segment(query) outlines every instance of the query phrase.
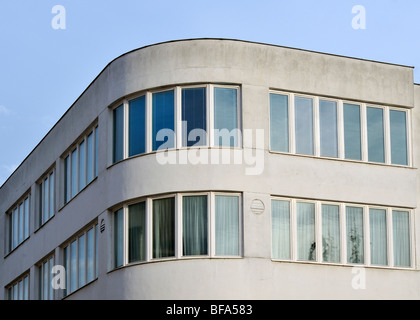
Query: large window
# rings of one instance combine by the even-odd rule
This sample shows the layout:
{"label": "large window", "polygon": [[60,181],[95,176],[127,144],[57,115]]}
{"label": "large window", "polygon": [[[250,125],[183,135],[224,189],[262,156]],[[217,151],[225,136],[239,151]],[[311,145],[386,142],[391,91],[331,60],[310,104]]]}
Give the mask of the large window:
{"label": "large window", "polygon": [[52,273],[54,265],[54,256],[50,256],[41,262],[38,267],[38,286],[39,290],[38,294],[39,300],[54,300],[54,290],[52,286],[53,273]]}
{"label": "large window", "polygon": [[111,162],[115,163],[124,159],[138,155],[166,149],[200,146],[240,147],[242,136],[240,131],[241,125],[240,102],[240,91],[238,86],[226,86],[209,84],[207,85],[179,86],[163,91],[152,91],[144,93],[140,97],[126,100],[122,103],[118,103],[112,111],[112,137],[113,141]]}
{"label": "large window", "polygon": [[128,204],[114,213],[114,267],[120,267],[131,263],[146,262],[163,259],[178,259],[204,256],[221,257],[241,257],[241,207],[239,194],[207,192],[209,193],[177,194],[161,198],[148,198],[143,201],[133,204]]}
{"label": "large window", "polygon": [[270,150],[274,152],[281,152],[311,156],[332,158],[407,166],[411,164],[410,158],[409,127],[408,127],[410,112],[401,108],[397,109],[384,106],[376,106],[364,103],[354,103],[336,99],[328,98],[303,96],[291,93],[271,91],[270,96]]}
{"label": "large window", "polygon": [[7,287],[7,296],[8,300],[29,300],[29,273],[28,273],[24,275]]}
{"label": "large window", "polygon": [[97,166],[98,148],[97,133],[98,127],[96,127],[82,138],[71,151],[64,158],[64,202],[67,203],[81,191],[91,182],[92,182],[97,175]]}
{"label": "large window", "polygon": [[321,201],[304,201],[297,199],[273,198],[271,204],[272,234],[272,256],[273,260],[299,261],[385,267],[399,267],[412,268],[411,247],[411,230],[410,211],[397,209],[340,203],[328,203]]}
{"label": "large window", "polygon": [[9,236],[8,250],[9,252],[14,249],[29,237],[30,215],[30,195],[26,195],[8,214]]}
{"label": "large window", "polygon": [[38,186],[39,202],[38,219],[38,223],[40,227],[42,225],[52,218],[55,212],[55,178],[54,170],[53,170],[42,178]]}
{"label": "large window", "polygon": [[74,238],[68,244],[64,246],[63,252],[64,258],[64,266],[66,270],[66,286],[65,295],[70,294],[80,288],[96,279],[98,274],[98,267],[97,263],[98,259],[98,247],[97,249],[98,241],[98,225],[96,224]]}

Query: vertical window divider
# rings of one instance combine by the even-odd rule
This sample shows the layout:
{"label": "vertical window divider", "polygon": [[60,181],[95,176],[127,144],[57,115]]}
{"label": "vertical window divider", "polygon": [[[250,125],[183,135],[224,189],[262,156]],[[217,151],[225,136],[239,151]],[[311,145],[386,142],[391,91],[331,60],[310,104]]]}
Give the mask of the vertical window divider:
{"label": "vertical window divider", "polygon": [[339,205],[340,231],[340,260],[342,264],[347,264],[347,243],[346,238],[347,240],[346,227],[346,208],[344,203],[340,203]]}
{"label": "vertical window divider", "polygon": [[371,260],[370,247],[371,249],[370,242],[370,212],[369,207],[365,205],[364,207],[363,205],[363,224],[364,244],[364,265],[369,266],[371,265]]}
{"label": "vertical window divider", "polygon": [[368,140],[367,133],[367,125],[366,104],[361,102],[360,107],[360,111],[361,131],[361,161],[367,162],[368,160],[368,151],[367,138]]}
{"label": "vertical window divider", "polygon": [[323,252],[322,239],[322,205],[320,201],[316,201],[315,204],[315,234],[316,254],[316,260],[317,262],[321,262],[323,261],[323,257],[322,252]]}
{"label": "vertical window divider", "polygon": [[387,266],[393,267],[394,265],[394,260],[393,239],[393,230],[392,213],[392,209],[387,207],[386,211],[387,235],[387,251],[388,257],[387,262],[388,262]]}
{"label": "vertical window divider", "polygon": [[384,140],[385,154],[385,164],[390,165],[391,163],[391,152],[390,127],[389,108],[390,107],[384,107],[384,136],[385,142]]}
{"label": "vertical window divider", "polygon": [[295,97],[294,93],[290,93],[289,96],[289,150],[291,154],[295,154],[296,153],[295,138]]}
{"label": "vertical window divider", "polygon": [[297,261],[297,232],[296,211],[296,200],[291,198],[290,203],[290,235],[291,241],[290,245],[291,255],[290,254],[291,261]]}
{"label": "vertical window divider", "polygon": [[150,153],[152,150],[152,99],[152,94],[151,92],[147,92],[145,96],[146,112],[146,153]]}
{"label": "vertical window divider", "polygon": [[177,86],[174,91],[175,99],[174,105],[175,125],[174,123],[175,135],[174,148],[177,149],[181,149],[183,145],[182,142],[183,129],[182,124],[182,91],[180,86]]}
{"label": "vertical window divider", "polygon": [[127,99],[124,99],[123,104],[123,159],[127,159],[129,155],[129,104]]}
{"label": "vertical window divider", "polygon": [[314,96],[316,97],[313,97],[313,126],[314,134],[313,132],[314,138],[314,154],[316,157],[320,157],[320,117],[319,104],[319,100],[320,100],[318,96]]}
{"label": "vertical window divider", "polygon": [[214,133],[215,135],[214,128],[214,86],[210,84],[208,87],[208,98],[207,96],[208,102],[208,118],[209,124],[208,131],[209,147],[214,147]]}
{"label": "vertical window divider", "polygon": [[343,159],[345,158],[344,141],[344,125],[343,106],[343,102],[342,100],[338,100],[337,107],[338,108],[337,113],[337,117],[338,125],[337,123],[338,139],[338,157],[339,159]]}
{"label": "vertical window divider", "polygon": [[182,257],[183,255],[183,233],[182,226],[183,228],[183,223],[182,218],[183,220],[182,203],[182,198],[181,194],[177,193],[175,196],[175,250],[175,258],[178,259]]}

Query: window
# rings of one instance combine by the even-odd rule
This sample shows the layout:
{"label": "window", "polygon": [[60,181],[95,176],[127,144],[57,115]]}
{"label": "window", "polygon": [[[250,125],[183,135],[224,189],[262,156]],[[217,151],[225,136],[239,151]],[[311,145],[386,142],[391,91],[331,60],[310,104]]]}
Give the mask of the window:
{"label": "window", "polygon": [[295,97],[295,126],[296,148],[296,153],[301,154],[314,155],[314,147],[313,140],[314,142],[313,129],[313,101],[311,98],[299,97]]}
{"label": "window", "polygon": [[38,186],[39,196],[39,210],[38,215],[39,221],[38,219],[39,227],[45,223],[54,216],[55,212],[55,176],[54,170],[44,176]]}
{"label": "window", "polygon": [[[173,136],[175,121],[175,111],[174,90],[161,92],[154,93],[152,99],[152,150],[155,151],[159,149],[165,143],[166,148],[175,148],[174,134]],[[166,136],[167,141],[163,141]]]}
{"label": "window", "polygon": [[29,219],[30,211],[30,195],[26,195],[16,206],[12,209],[8,215],[9,225],[9,252],[13,250],[25,240],[29,237],[29,231],[30,217]]}
{"label": "window", "polygon": [[98,127],[96,127],[86,135],[68,155],[64,157],[64,202],[67,203],[96,178],[97,174],[97,152],[98,148],[97,133]]}
{"label": "window", "polygon": [[383,108],[377,108],[367,107],[367,128],[368,150],[368,161],[374,162],[385,163],[384,137],[384,123]]}
{"label": "window", "polygon": [[361,148],[361,129],[360,106],[358,105],[345,103],[343,106],[344,122],[344,139],[345,159],[360,160],[362,159]]}
{"label": "window", "polygon": [[114,109],[113,114],[113,144],[114,142],[113,149],[113,163],[117,162],[123,159],[124,155],[124,109],[123,105],[122,105]]}
{"label": "window", "polygon": [[391,148],[391,160],[392,164],[404,165],[408,165],[407,152],[407,135],[406,112],[394,110],[390,110],[390,126]]}
{"label": "window", "polygon": [[63,250],[64,260],[64,264],[66,271],[66,288],[65,295],[70,294],[80,288],[96,279],[98,274],[97,262],[98,260],[97,240],[98,234],[98,225],[96,224],[77,236],[66,245]]}
{"label": "window", "polygon": [[196,87],[192,88],[182,88],[182,120],[183,124],[182,131],[182,146],[186,147],[207,145],[207,118],[206,87]]}
{"label": "window", "polygon": [[8,300],[29,300],[29,274],[26,274],[7,287],[7,294]]}
{"label": "window", "polygon": [[289,152],[289,141],[288,108],[288,95],[283,95],[271,93],[270,96],[270,140],[271,150],[282,152]]}
{"label": "window", "polygon": [[129,101],[129,157],[134,156],[140,154],[146,153],[146,99],[144,95],[140,97]]}
{"label": "window", "polygon": [[114,212],[113,218],[114,222],[113,240],[114,244],[114,251],[113,266],[117,268],[131,263],[148,262],[158,259],[178,259],[204,256],[221,257],[236,257],[241,255],[241,232],[240,195],[230,193],[224,194],[209,192],[206,193],[177,194],[162,198],[148,198],[140,202],[126,205]]}
{"label": "window", "polygon": [[337,102],[333,101],[325,100],[319,100],[319,111],[320,133],[320,155],[325,157],[329,157],[338,158],[338,146],[337,109]]}
{"label": "window", "polygon": [[38,267],[38,286],[39,290],[38,295],[40,300],[54,300],[54,295],[52,285],[53,274],[52,272],[54,264],[54,256],[51,256],[43,261]]}
{"label": "window", "polygon": [[214,125],[215,135],[214,142],[215,146],[222,146],[239,147],[239,135],[238,131],[239,127],[238,106],[238,93],[236,88],[230,88],[214,87]]}
{"label": "window", "polygon": [[327,203],[320,201],[309,202],[297,199],[286,199],[273,197],[271,201],[272,245],[272,259],[277,260],[343,264],[348,265],[360,265],[393,268],[412,268],[411,246],[412,242],[411,236],[410,211],[390,208],[361,205],[348,205],[344,203]]}

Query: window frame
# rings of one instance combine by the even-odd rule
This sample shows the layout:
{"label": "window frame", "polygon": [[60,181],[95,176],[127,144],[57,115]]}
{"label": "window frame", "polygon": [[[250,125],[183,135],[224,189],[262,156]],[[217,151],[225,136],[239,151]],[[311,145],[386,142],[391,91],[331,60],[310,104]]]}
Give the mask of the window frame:
{"label": "window frame", "polygon": [[[7,237],[6,256],[12,252],[22,245],[26,240],[30,238],[32,230],[31,225],[32,206],[31,202],[32,198],[31,195],[31,191],[27,191],[6,213],[7,229]],[[18,241],[21,235],[22,230],[22,240]],[[15,233],[16,235],[16,245],[14,245],[15,239]],[[15,225],[15,217],[17,220],[17,225]],[[19,213],[21,212],[20,208],[22,208],[22,215]],[[23,221],[21,225],[21,215]]]}
{"label": "window frame", "polygon": [[[21,301],[26,300],[30,300],[30,271],[26,271],[20,276],[5,287],[6,294],[5,296],[8,300],[12,300],[16,301],[17,300]],[[22,298],[20,298],[20,293],[21,289],[23,290],[22,294]],[[18,285],[22,282],[22,288]],[[15,289],[17,290],[17,291],[15,295]],[[26,278],[27,280],[25,284],[25,282]],[[16,296],[16,299],[14,298],[16,294]]]}
{"label": "window frame", "polygon": [[[36,224],[37,224],[36,228],[39,229],[48,222],[54,217],[57,211],[56,193],[57,187],[57,171],[54,165],[53,167],[46,172],[39,180],[37,184],[37,189],[38,195],[36,198]],[[48,219],[44,220],[45,202],[45,182],[48,178]],[[51,176],[53,176],[53,189],[51,192]],[[51,200],[51,196],[54,198]],[[50,208],[52,203],[52,209]]]}
{"label": "window frame", "polygon": [[[55,291],[52,287],[52,277],[53,279],[52,268],[54,267],[56,259],[54,253],[52,253],[38,263],[36,264],[38,275],[38,300],[54,300],[55,298]],[[48,272],[48,276],[47,283],[49,284],[47,290],[47,297],[46,299],[44,295],[45,291],[45,264],[48,264],[49,270],[47,270]],[[50,265],[51,263],[51,259],[52,261],[52,265]]]}

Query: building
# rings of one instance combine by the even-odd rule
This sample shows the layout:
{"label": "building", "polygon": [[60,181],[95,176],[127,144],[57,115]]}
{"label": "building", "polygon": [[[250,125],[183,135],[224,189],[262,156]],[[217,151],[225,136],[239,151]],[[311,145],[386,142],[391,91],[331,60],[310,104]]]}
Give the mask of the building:
{"label": "building", "polygon": [[419,164],[420,86],[414,83],[412,67],[250,42],[220,39],[195,39],[160,43],[129,52],[110,62],[3,185],[0,189],[0,241],[4,256],[0,261],[0,299],[420,299],[418,204],[419,200]]}

